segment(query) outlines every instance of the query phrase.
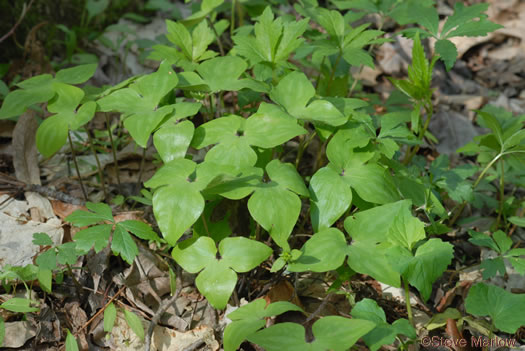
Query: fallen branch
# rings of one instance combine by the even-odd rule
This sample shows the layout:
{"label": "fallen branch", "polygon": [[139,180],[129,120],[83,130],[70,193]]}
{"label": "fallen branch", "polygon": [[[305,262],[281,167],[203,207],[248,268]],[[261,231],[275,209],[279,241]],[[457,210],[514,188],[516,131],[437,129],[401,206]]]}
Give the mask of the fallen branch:
{"label": "fallen branch", "polygon": [[28,3],[30,4],[26,6],[26,4],[24,3],[21,15],[17,22],[15,24],[11,29],[10,31],[0,38],[0,43],[4,41],[6,39],[13,34],[16,29],[20,24],[27,13],[31,7],[34,0],[32,0]]}
{"label": "fallen branch", "polygon": [[28,184],[10,176],[4,173],[0,173],[0,183],[5,183],[13,186],[17,188],[17,192],[25,191],[30,192],[35,192],[47,197],[53,198],[63,202],[81,206],[85,205],[85,201],[83,200],[53,189],[45,186],[34,184]]}
{"label": "fallen branch", "polygon": [[182,289],[182,271],[180,267],[181,266],[177,266],[176,287],[176,291],[174,295],[170,299],[166,301],[162,304],[160,304],[157,310],[151,320],[147,331],[145,337],[144,342],[145,346],[144,351],[150,351],[151,343],[152,336],[154,328],[157,325],[165,311],[177,300]]}

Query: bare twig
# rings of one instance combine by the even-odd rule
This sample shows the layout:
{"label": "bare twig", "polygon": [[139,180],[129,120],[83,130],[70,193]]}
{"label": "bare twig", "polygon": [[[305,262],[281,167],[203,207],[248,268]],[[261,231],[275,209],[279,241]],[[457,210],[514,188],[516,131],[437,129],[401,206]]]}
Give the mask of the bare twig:
{"label": "bare twig", "polygon": [[314,312],[310,314],[303,324],[304,326],[315,318],[320,314],[327,304],[332,295],[332,293],[330,293],[326,295],[322,302]]}
{"label": "bare twig", "polygon": [[143,174],[145,165],[145,160],[146,156],[147,144],[146,146],[143,150],[142,159],[141,158],[139,173],[135,191],[137,193],[141,192],[140,191],[142,179]]}
{"label": "bare twig", "polygon": [[105,179],[103,170],[97,153],[95,147],[93,138],[91,134],[91,130],[87,127],[86,126],[86,131],[91,150],[95,158],[102,188],[104,196],[104,198],[108,203],[109,201],[108,193],[106,190]]}
{"label": "bare twig", "polygon": [[32,0],[28,3],[30,4],[26,6],[26,4],[24,3],[21,15],[17,22],[15,24],[11,29],[10,31],[0,38],[0,43],[2,42],[14,33],[16,29],[20,24],[27,13],[31,7],[34,1],[35,0]]}
{"label": "bare twig", "polygon": [[10,176],[6,174],[0,172],[0,183],[5,183],[14,186],[17,190],[17,194],[23,191],[28,192],[35,192],[47,197],[56,199],[63,202],[81,206],[85,204],[85,201],[81,199],[72,196],[48,187],[35,184],[28,184]]}
{"label": "bare twig", "polygon": [[177,266],[177,278],[176,276],[177,285],[175,294],[169,299],[164,302],[164,304],[160,304],[157,310],[151,320],[147,331],[144,339],[145,351],[150,351],[151,343],[152,336],[154,328],[158,323],[160,321],[161,317],[164,313],[178,298],[182,288],[182,271],[180,267],[181,266]]}
{"label": "bare twig", "polygon": [[75,332],[75,336],[76,335],[81,331],[91,324],[99,315],[103,313],[108,306],[123,292],[126,287],[124,284],[117,292],[106,304],[106,305],[101,309],[92,317],[81,327]]}
{"label": "bare twig", "polygon": [[118,162],[117,158],[115,145],[113,139],[109,117],[107,113],[105,113],[107,130],[109,135],[113,157],[114,163],[117,182],[118,186],[119,194],[122,194],[122,190],[121,185],[120,176],[118,168]]}

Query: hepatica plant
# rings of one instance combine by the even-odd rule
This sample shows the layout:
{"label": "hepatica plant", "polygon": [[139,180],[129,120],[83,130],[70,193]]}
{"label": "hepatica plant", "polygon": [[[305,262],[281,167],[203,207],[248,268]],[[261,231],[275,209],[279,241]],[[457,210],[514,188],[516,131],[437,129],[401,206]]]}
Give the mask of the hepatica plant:
{"label": "hepatica plant", "polygon": [[[74,237],[79,255],[93,247],[98,252],[111,242],[113,252],[131,264],[138,251],[134,239],[153,240],[187,272],[196,274],[195,285],[214,308],[225,309],[242,273],[270,281],[293,272],[296,278],[303,274],[337,272],[347,280],[356,274],[365,274],[382,283],[404,288],[408,297],[410,286],[426,302],[431,297],[433,284],[442,276],[454,257],[453,246],[439,236],[450,229],[445,225],[451,214],[445,210],[441,200],[450,191],[454,199],[458,198],[454,184],[461,184],[464,195],[478,186],[498,160],[509,160],[507,167],[515,169],[525,148],[523,128],[483,111],[484,121],[495,133],[468,149],[495,155],[496,161],[480,160],[485,167],[474,184],[467,180],[476,170],[456,183],[452,182],[463,173],[432,166],[433,176],[413,162],[425,138],[432,138],[427,129],[433,112],[431,81],[434,66],[441,60],[449,70],[454,64],[458,51],[449,39],[456,36],[480,36],[500,27],[486,19],[486,3],[466,7],[459,1],[441,28],[436,7],[431,1],[334,1],[335,8],[319,8],[316,0],[295,2],[293,16],[279,8],[254,6],[244,1],[252,18],[246,25],[231,8],[219,0],[204,0],[194,14],[180,22],[166,21],[168,44],[155,45],[149,57],[160,62],[155,72],[130,78],[116,86],[94,89],[83,84],[95,73],[96,65],[77,66],[17,83],[17,89],[8,94],[0,110],[0,118],[12,118],[43,103],[43,120],[36,135],[38,149],[46,158],[61,150],[71,129],[81,131],[97,112],[118,116],[132,139],[141,149],[153,145],[161,163],[154,176],[143,184],[152,194],[151,201],[161,238],[138,221],[115,222],[108,206],[89,204],[87,212],[76,212],[67,219],[78,226],[88,226]],[[265,327],[264,319],[292,310],[309,314],[291,303],[278,302],[267,305],[263,300],[255,300],[228,315],[233,322],[224,330],[224,350],[235,350],[245,339],[269,350],[346,350],[361,338],[374,351],[384,344],[415,338],[411,304],[407,301],[408,319],[387,324],[384,311],[372,300],[366,299],[344,316],[313,317],[313,341],[307,342],[303,325],[287,322]],[[360,96],[359,87],[351,73],[374,65],[373,50],[386,41],[380,25],[390,18],[405,26],[401,34],[413,39],[412,61],[406,79],[392,79],[392,83],[406,98],[404,107],[376,109]],[[523,302],[510,293],[496,294],[494,286],[475,285],[467,300],[466,311],[474,315],[491,317],[496,328],[513,333],[524,321],[503,322],[503,312],[489,306]],[[493,273],[504,268],[503,258],[510,258],[515,266],[522,267],[521,250],[511,250],[509,239],[499,231],[492,240],[473,233],[473,242],[498,249],[499,259],[484,265]],[[379,14],[379,25],[352,23],[371,11]],[[432,57],[424,50],[422,42],[431,36],[436,39]]]}

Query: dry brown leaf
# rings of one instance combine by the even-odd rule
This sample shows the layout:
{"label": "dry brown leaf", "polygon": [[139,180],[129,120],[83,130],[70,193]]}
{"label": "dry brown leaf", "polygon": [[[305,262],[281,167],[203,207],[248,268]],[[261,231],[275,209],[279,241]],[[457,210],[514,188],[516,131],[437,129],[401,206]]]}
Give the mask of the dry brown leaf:
{"label": "dry brown leaf", "polygon": [[12,142],[14,154],[13,161],[15,170],[16,178],[21,181],[28,184],[41,184],[40,177],[40,173],[38,163],[38,155],[36,145],[36,132],[38,125],[32,110],[29,110],[21,115],[14,129]]}
{"label": "dry brown leaf", "polygon": [[273,286],[265,297],[268,304],[279,301],[288,301],[304,309],[304,307],[301,302],[291,283],[287,280],[280,280],[277,284]]}

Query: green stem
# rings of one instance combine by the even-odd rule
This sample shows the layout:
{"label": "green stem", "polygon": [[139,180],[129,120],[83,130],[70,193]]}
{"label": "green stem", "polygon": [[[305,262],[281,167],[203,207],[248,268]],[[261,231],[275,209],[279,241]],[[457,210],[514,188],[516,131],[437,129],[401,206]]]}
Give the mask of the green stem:
{"label": "green stem", "polygon": [[[475,189],[483,178],[485,174],[495,162],[497,162],[505,153],[501,152],[497,155],[496,155],[494,159],[490,161],[477,178],[472,187],[472,189]],[[463,211],[465,207],[467,202],[463,200],[463,202],[456,213],[453,217],[449,222],[448,226],[451,227],[456,221],[459,217]]]}
{"label": "green stem", "polygon": [[316,93],[320,92],[319,91],[319,86],[322,73],[322,69],[326,58],[326,56],[324,56],[320,64],[319,73],[316,79]]}
{"label": "green stem", "polygon": [[137,191],[135,192],[139,193],[140,191],[141,183],[144,170],[147,147],[147,144],[146,146],[143,150],[142,157],[140,165],[139,174],[137,184]]}
{"label": "green stem", "polygon": [[[349,91],[348,96],[349,98],[353,94],[354,90],[357,85],[358,80],[356,79],[354,79],[351,87]],[[383,17],[384,16],[380,15],[379,20],[378,30],[381,31],[384,24]],[[375,47],[375,44],[371,44],[373,45],[370,45],[367,51],[370,53],[372,52],[374,47]],[[361,63],[358,73],[359,76],[361,74],[364,68],[364,65],[362,64]]]}
{"label": "green stem", "polygon": [[231,11],[230,36],[233,37],[233,35],[235,27],[235,12],[236,0],[232,0],[231,3]]}
{"label": "green stem", "polygon": [[331,88],[334,76],[335,76],[335,72],[340,61],[342,57],[342,51],[340,51],[337,57],[334,65],[331,72],[329,80],[327,86],[327,95],[329,95],[331,91]]}
{"label": "green stem", "polygon": [[206,17],[206,18],[208,22],[216,37],[217,41],[217,42],[221,56],[224,56],[225,54],[222,42],[219,35],[209,17],[210,16]]}
{"label": "green stem", "polygon": [[221,104],[223,97],[223,90],[215,95],[216,99],[216,103],[215,118],[219,118],[221,113]]}
{"label": "green stem", "polygon": [[117,158],[115,145],[113,139],[113,138],[109,116],[106,112],[105,114],[106,120],[106,124],[109,137],[112,151],[115,170],[116,177],[118,186],[119,194],[122,194],[122,191],[120,178]]}
{"label": "green stem", "polygon": [[298,168],[300,162],[304,153],[304,152],[311,141],[315,136],[316,133],[314,129],[309,135],[306,139],[303,134],[301,141],[299,145],[295,163],[296,168]]}
{"label": "green stem", "polygon": [[410,294],[408,281],[405,279],[403,279],[404,285],[405,294],[406,306],[408,317],[410,324],[414,327],[415,327],[413,319],[413,316],[410,301]]}
{"label": "green stem", "polygon": [[499,184],[499,193],[500,191],[499,198],[499,210],[496,223],[496,227],[497,229],[500,225],[501,219],[503,213],[504,201],[504,163],[503,159],[500,159],[499,164],[500,162],[501,170],[501,174]]}
{"label": "green stem", "polygon": [[93,138],[91,134],[91,132],[88,127],[86,127],[86,131],[91,150],[95,158],[96,162],[101,185],[106,203],[109,200],[107,190],[106,192],[105,179],[104,174],[94,145]]}
{"label": "green stem", "polygon": [[76,155],[71,137],[69,130],[68,132],[68,138],[71,151],[76,171],[79,181],[80,186],[84,197],[86,201],[90,201],[88,199],[87,193],[84,187],[84,185],[82,179],[77,161]]}
{"label": "green stem", "polygon": [[[427,131],[433,114],[433,111],[432,106],[426,106],[425,109],[427,117],[423,126],[420,130],[420,132],[418,136],[418,141],[422,142]],[[420,144],[416,145],[415,145],[413,149],[408,151],[403,162],[403,164],[407,165],[417,153],[418,152],[420,148]]]}

